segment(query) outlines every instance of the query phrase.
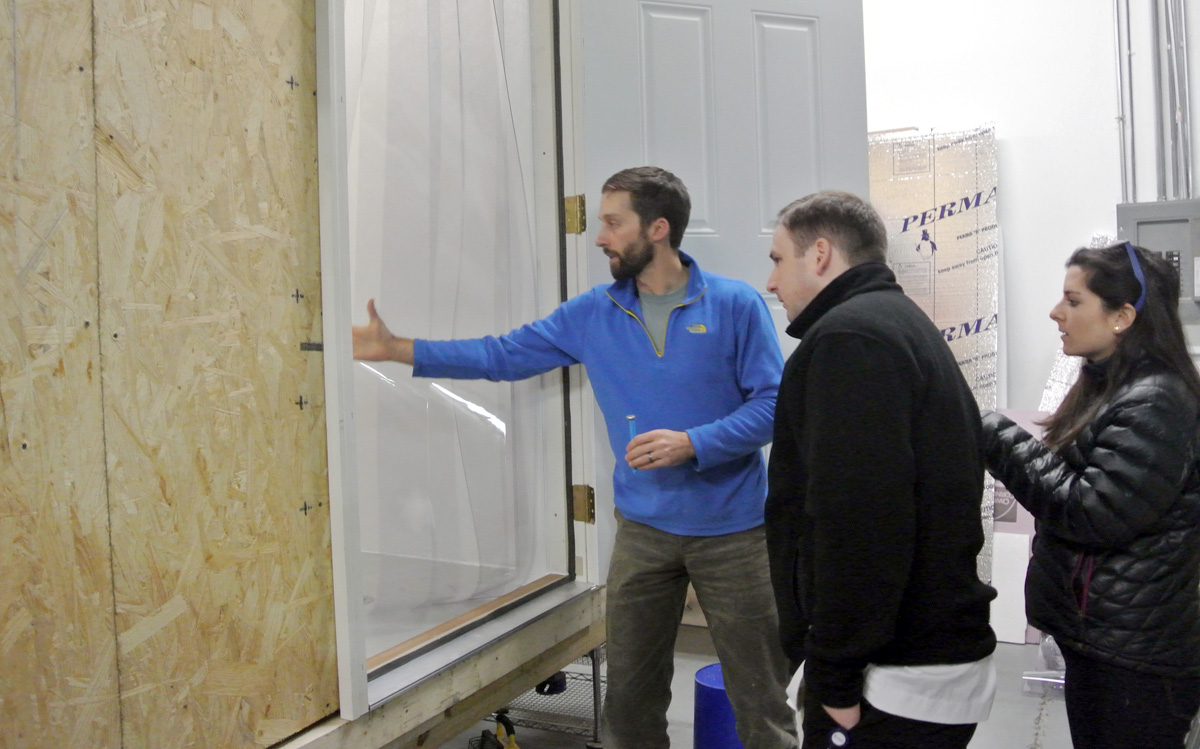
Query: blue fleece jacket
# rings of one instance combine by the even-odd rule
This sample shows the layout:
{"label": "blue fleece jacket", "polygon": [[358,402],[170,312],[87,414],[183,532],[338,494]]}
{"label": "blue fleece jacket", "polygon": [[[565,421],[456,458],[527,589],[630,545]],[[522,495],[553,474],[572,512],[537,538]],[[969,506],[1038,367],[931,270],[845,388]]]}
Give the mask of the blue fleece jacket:
{"label": "blue fleece jacket", "polygon": [[[766,484],[761,447],[771,440],[775,401],[782,368],[781,353],[770,316],[761,295],[744,282],[704,273],[689,256],[679,253],[690,272],[685,300],[670,313],[663,351],[657,351],[643,323],[634,280],[598,286],[562,304],[551,315],[499,337],[448,341],[416,340],[414,376],[515,381],[578,362],[585,366],[606,423],[610,443],[617,459],[613,477],[616,508],[627,518],[678,535],[711,536],[746,530],[762,524]],[[690,463],[667,468],[634,471],[623,460],[630,435],[626,416],[633,414],[639,432],[661,429],[687,431],[697,456]]]}

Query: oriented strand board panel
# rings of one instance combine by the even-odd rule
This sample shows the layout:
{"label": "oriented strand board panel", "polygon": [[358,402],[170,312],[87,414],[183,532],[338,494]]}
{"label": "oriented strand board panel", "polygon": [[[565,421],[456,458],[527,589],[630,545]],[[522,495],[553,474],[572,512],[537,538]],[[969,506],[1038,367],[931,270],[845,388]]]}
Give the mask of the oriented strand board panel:
{"label": "oriented strand board panel", "polygon": [[90,0],[6,0],[0,11],[0,574],[0,745],[8,747],[106,747],[120,744],[107,499],[105,492],[97,314],[97,258],[95,224]]}
{"label": "oriented strand board panel", "polygon": [[95,0],[97,180],[102,366],[113,543],[123,735],[126,748],[269,746],[336,711],[337,692],[321,353],[303,345],[320,339],[314,6],[306,0],[205,3],[186,0]]}

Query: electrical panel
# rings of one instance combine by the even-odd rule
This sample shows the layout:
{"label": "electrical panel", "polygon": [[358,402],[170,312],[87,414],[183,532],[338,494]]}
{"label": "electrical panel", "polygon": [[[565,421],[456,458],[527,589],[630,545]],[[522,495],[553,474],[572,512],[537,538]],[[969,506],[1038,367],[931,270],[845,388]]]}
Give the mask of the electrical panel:
{"label": "electrical panel", "polygon": [[1200,200],[1177,200],[1148,203],[1117,204],[1118,232],[1120,239],[1132,242],[1142,248],[1156,252],[1168,259],[1180,273],[1181,289],[1180,312],[1184,324],[1200,324],[1200,235]]}

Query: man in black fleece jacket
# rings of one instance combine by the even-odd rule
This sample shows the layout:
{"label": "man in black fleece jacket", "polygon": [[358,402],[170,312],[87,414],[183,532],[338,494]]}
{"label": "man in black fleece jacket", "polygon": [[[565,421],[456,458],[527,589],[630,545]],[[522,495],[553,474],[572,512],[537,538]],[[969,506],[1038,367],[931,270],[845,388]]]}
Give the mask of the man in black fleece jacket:
{"label": "man in black fleece jacket", "polygon": [[784,648],[797,672],[790,693],[804,680],[803,746],[897,747],[964,748],[990,709],[996,679],[990,657],[997,641],[989,624],[989,604],[996,592],[977,578],[976,557],[984,541],[980,511],[983,477],[980,411],[949,347],[927,315],[905,295],[886,264],[887,229],[871,205],[848,193],[827,190],[795,201],[780,212],[770,254],[775,267],[766,286],[784,305],[789,321],[788,334],[802,340],[785,367],[777,402],[766,511],[768,543]]}

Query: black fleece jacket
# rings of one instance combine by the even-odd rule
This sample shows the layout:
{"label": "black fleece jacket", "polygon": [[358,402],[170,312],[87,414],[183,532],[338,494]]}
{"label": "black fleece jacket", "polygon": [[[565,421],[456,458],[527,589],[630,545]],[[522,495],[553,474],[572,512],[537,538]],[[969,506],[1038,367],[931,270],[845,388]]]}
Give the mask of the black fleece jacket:
{"label": "black fleece jacket", "polygon": [[885,264],[869,263],[850,268],[819,293],[787,330],[802,341],[786,364],[777,402],[766,515],[770,561],[785,652],[795,665],[804,660],[806,685],[825,706],[850,707],[862,701],[863,671],[867,665],[929,665],[967,663],[988,656],[996,646],[989,620],[989,604],[996,592],[977,578],[976,557],[984,541],[980,509],[983,481],[980,410],[949,348],[925,313],[906,296]]}

